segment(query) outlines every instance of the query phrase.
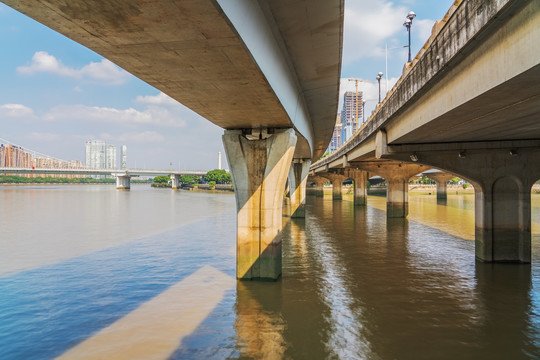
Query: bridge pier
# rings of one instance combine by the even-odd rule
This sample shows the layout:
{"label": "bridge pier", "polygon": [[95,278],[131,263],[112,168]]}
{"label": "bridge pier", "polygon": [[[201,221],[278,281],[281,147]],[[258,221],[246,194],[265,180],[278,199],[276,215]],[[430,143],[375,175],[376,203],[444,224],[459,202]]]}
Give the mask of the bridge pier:
{"label": "bridge pier", "polygon": [[325,178],[318,176],[310,176],[310,181],[311,181],[315,182],[315,186],[312,190],[312,193],[317,197],[323,197],[324,195],[324,183],[329,180]]}
{"label": "bridge pier", "polygon": [[179,174],[171,174],[170,176],[171,182],[171,186],[172,190],[176,190],[180,188],[180,182],[179,184],[180,176]]}
{"label": "bridge pier", "polygon": [[237,210],[237,278],[246,280],[253,279],[277,279],[281,274],[282,246],[281,242],[283,194],[296,144],[297,138],[293,129],[278,130],[267,138],[258,140],[249,140],[242,135],[242,130],[225,130],[223,141],[234,185]]}
{"label": "bridge pier", "polygon": [[358,169],[347,168],[345,171],[345,177],[353,179],[354,193],[354,206],[365,206],[367,197],[367,190],[368,172],[363,170]]}
{"label": "bridge pier", "polygon": [[306,188],[309,169],[311,162],[309,159],[301,159],[303,160],[294,161],[291,165],[288,177],[289,181],[289,185],[291,208],[291,217],[301,218],[305,217],[305,208]]}
{"label": "bridge pier", "polygon": [[116,175],[116,188],[120,190],[130,190],[130,182],[131,176],[126,174],[122,174],[124,175]]}
{"label": "bridge pier", "polygon": [[436,186],[437,200],[446,200],[447,198],[447,182],[453,178],[456,177],[452,174],[441,172],[437,173],[433,173],[423,174],[430,179],[434,180],[436,182]]}
{"label": "bridge pier", "polygon": [[[460,143],[451,145],[455,150],[446,150],[441,144],[440,149],[432,145],[425,150],[420,146],[415,148],[415,155],[419,162],[449,171],[471,182],[475,191],[475,251],[477,259],[488,262],[504,262],[531,263],[531,187],[540,177],[540,149],[537,141],[524,141],[466,144],[470,149],[459,148]],[[394,147],[392,158],[406,158],[410,155],[402,152],[405,148]]]}
{"label": "bridge pier", "polygon": [[387,218],[406,218],[408,215],[408,183],[410,178],[426,169],[423,165],[404,163],[386,162],[381,162],[377,164],[366,164],[362,165],[363,169],[376,174],[384,178],[388,182],[387,191]]}
{"label": "bridge pier", "polygon": [[346,177],[342,175],[338,174],[330,173],[326,173],[328,174],[322,175],[327,178],[331,181],[332,185],[332,196],[333,200],[341,200],[342,198],[342,191],[343,181],[346,180]]}

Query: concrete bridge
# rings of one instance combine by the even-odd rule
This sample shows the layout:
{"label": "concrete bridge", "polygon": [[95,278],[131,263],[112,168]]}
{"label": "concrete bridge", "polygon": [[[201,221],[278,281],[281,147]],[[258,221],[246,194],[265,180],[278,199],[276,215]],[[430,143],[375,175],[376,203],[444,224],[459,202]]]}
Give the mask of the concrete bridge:
{"label": "concrete bridge", "polygon": [[[93,50],[225,129],[223,140],[234,183],[237,206],[237,277],[241,279],[278,278],[281,271],[282,195],[288,180],[293,216],[302,216],[306,182],[311,160],[318,160],[329,144],[337,111],[343,28],[343,0],[288,1],[284,0],[202,0],[166,1],[118,0],[114,2],[79,0],[1,0],[6,4]],[[369,171],[386,178],[389,184],[389,216],[407,216],[407,181],[410,176],[433,167],[459,175],[473,182],[477,191],[477,257],[487,261],[530,261],[530,185],[540,177],[536,162],[540,143],[539,103],[539,2],[534,0],[459,0],[445,20],[437,24],[429,44],[405,70],[405,74],[366,126],[338,152],[314,165],[312,171],[320,175],[353,177],[356,184],[364,183]]]}
{"label": "concrete bridge", "polygon": [[52,174],[75,175],[88,175],[115,176],[117,189],[128,190],[130,189],[130,180],[132,177],[145,176],[170,176],[172,184],[172,189],[175,190],[179,188],[179,180],[182,175],[204,176],[207,172],[203,171],[157,170],[133,169],[91,169],[87,168],[81,169],[67,169],[45,168],[22,168],[0,167],[0,174]]}
{"label": "concrete bridge", "polygon": [[[405,66],[403,76],[361,130],[335,153],[313,164],[311,174],[329,179],[336,185],[347,178],[353,178],[355,185],[355,204],[364,205],[366,173],[379,175],[387,180],[387,217],[406,217],[408,212],[407,184],[411,176],[432,168],[440,169],[447,174],[431,175],[440,184],[445,184],[449,176],[459,176],[473,183],[475,191],[476,257],[484,261],[531,262],[531,187],[540,177],[540,25],[540,2],[536,0],[471,0],[456,3],[443,22],[436,24],[431,38],[413,62]],[[334,196],[338,199],[340,186],[335,186]],[[444,197],[442,187],[439,196]]]}
{"label": "concrete bridge", "polygon": [[318,159],[325,151],[332,133],[337,111],[341,63],[344,0],[289,1],[285,0],[186,0],[180,1],[158,0],[149,1],[137,0],[95,1],[83,0],[1,0],[2,2],[100,54],[139,78],[162,91],[225,130],[223,140],[234,183],[237,205],[238,278],[277,278],[281,273],[282,196],[288,176],[294,205],[298,209],[302,198],[300,185],[305,183],[311,159]]}

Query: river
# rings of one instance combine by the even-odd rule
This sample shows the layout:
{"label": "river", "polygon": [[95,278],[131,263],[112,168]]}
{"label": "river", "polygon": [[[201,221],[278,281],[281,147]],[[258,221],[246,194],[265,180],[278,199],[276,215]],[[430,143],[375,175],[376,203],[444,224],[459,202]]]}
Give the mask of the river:
{"label": "river", "polygon": [[474,261],[474,195],[449,195],[447,203],[437,203],[434,195],[410,194],[410,219],[385,219],[385,198],[370,195],[367,208],[354,207],[349,194],[342,201],[308,196],[305,219],[292,219],[284,229],[283,276],[278,282],[236,282],[235,277],[235,203],[233,194],[152,189],[147,185],[134,185],[131,191],[118,191],[106,185],[62,186],[0,186],[0,359],[218,359],[231,358],[280,359],[540,359],[540,239],[538,235],[540,196],[533,194],[533,261],[531,265],[487,264]]}

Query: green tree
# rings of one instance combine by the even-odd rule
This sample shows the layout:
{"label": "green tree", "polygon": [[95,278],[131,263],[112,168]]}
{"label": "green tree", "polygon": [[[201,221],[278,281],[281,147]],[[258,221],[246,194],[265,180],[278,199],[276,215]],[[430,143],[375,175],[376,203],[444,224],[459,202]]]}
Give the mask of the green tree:
{"label": "green tree", "polygon": [[231,183],[232,179],[230,173],[228,173],[224,170],[216,169],[210,171],[204,176],[204,180],[207,182],[215,181],[213,182],[220,184],[224,184]]}
{"label": "green tree", "polygon": [[169,176],[156,176],[153,180],[154,183],[168,183],[170,179]]}
{"label": "green tree", "polygon": [[195,175],[181,175],[179,181],[183,184],[194,185],[192,184],[198,183],[199,179],[199,177]]}

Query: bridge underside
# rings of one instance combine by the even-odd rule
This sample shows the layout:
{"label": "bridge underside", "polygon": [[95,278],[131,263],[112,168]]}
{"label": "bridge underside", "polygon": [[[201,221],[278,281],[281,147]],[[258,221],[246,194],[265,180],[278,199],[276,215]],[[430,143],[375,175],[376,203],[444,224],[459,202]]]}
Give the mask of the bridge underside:
{"label": "bridge underside", "polygon": [[[144,1],[140,0],[120,0],[112,2],[77,0],[67,2],[62,0],[1,0],[6,4],[96,52],[188,107],[216,125],[226,129],[296,128],[299,141],[295,158],[318,158],[327,147],[333,129],[337,107],[341,59],[343,8],[343,0],[321,0],[291,3],[285,0],[265,1],[227,0]],[[269,57],[276,66],[264,64]]]}
{"label": "bridge underside", "polygon": [[480,260],[491,261],[530,262],[530,192],[533,183],[540,179],[540,59],[540,48],[536,45],[540,37],[540,2],[532,0],[521,1],[507,0],[487,8],[482,1],[463,1],[430,45],[422,53],[362,130],[341,149],[313,166],[313,173],[339,172],[346,168],[366,169],[383,177],[393,168],[418,164],[448,172],[469,180],[475,186],[476,254]]}

